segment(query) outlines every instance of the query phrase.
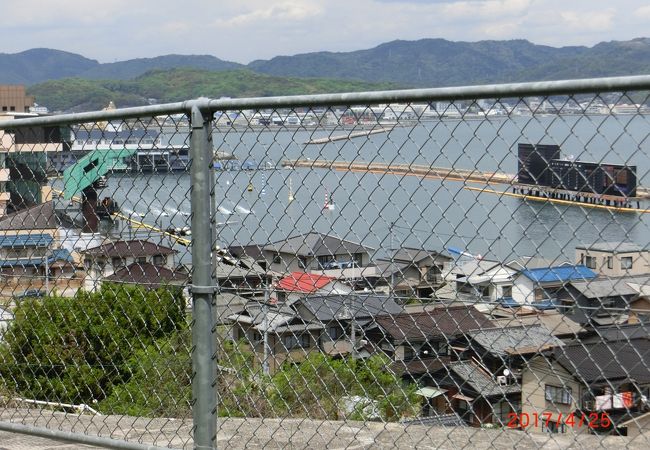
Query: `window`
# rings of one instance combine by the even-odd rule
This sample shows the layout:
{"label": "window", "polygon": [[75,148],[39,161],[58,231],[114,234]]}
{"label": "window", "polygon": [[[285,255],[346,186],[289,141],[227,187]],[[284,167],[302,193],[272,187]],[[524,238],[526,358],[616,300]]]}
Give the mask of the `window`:
{"label": "window", "polygon": [[84,261],[84,266],[87,270],[91,268],[92,266],[92,260],[89,258],[85,258]]}
{"label": "window", "polygon": [[307,267],[307,258],[303,256],[299,256],[298,259],[298,264],[299,268],[304,269],[308,268]]}
{"label": "window", "polygon": [[633,258],[631,257],[621,257],[621,269],[625,270],[632,269],[633,265]]}
{"label": "window", "polygon": [[561,387],[549,385],[545,385],[545,400],[558,404],[563,404],[570,405],[572,397],[572,392],[571,388],[567,387]]}
{"label": "window", "polygon": [[124,259],[120,257],[114,257],[111,259],[111,263],[114,268],[116,268],[120,267],[124,265]]}
{"label": "window", "polygon": [[503,286],[502,289],[502,297],[512,297],[512,286]]}
{"label": "window", "polygon": [[409,361],[415,359],[416,353],[416,352],[415,348],[411,345],[405,345],[404,348],[404,356],[403,360],[405,361]]}
{"label": "window", "polygon": [[167,262],[167,256],[165,255],[154,255],[153,258],[153,264],[155,265],[159,265],[161,266],[166,264]]}
{"label": "window", "polygon": [[340,339],[343,334],[343,329],[339,326],[331,326],[329,327],[328,328],[328,334],[331,340],[336,340]]}
{"label": "window", "polygon": [[137,263],[141,265],[146,263],[147,262],[146,257],[138,257],[136,260]]}
{"label": "window", "polygon": [[512,413],[518,414],[521,410],[521,405],[520,401],[513,399],[505,399],[498,402],[494,407],[494,414],[497,420],[502,424],[507,424],[512,417]]}
{"label": "window", "polygon": [[281,255],[278,253],[274,253],[272,257],[272,263],[275,264],[280,264],[282,261]]}
{"label": "window", "polygon": [[302,334],[300,335],[293,335],[283,336],[283,343],[284,347],[288,350],[299,348],[310,348],[310,338],[309,334]]}
{"label": "window", "polygon": [[586,266],[591,269],[596,269],[596,257],[592,256],[586,256],[585,263]]}
{"label": "window", "polygon": [[609,269],[613,269],[613,258],[612,256],[608,256],[604,259],[606,259],[606,267]]}

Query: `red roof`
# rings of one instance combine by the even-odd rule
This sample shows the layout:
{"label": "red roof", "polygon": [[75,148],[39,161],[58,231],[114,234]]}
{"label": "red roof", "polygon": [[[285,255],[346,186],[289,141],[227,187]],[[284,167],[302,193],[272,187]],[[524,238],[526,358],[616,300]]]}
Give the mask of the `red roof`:
{"label": "red roof", "polygon": [[314,293],[328,284],[336,278],[326,276],[300,272],[292,272],[290,275],[280,280],[277,285],[278,289],[286,291],[309,293]]}

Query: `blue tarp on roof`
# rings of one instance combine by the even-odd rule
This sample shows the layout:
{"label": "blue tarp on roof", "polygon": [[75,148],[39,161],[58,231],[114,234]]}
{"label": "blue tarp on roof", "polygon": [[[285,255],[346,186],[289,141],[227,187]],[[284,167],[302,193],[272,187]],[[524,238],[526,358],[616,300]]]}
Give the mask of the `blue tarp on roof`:
{"label": "blue tarp on roof", "polygon": [[529,269],[523,270],[521,273],[533,281],[538,283],[553,282],[566,282],[576,280],[584,280],[596,278],[598,275],[584,265],[567,265],[565,266],[561,266],[545,268]]}
{"label": "blue tarp on roof", "polygon": [[[36,257],[34,258],[28,258],[14,259],[0,260],[0,268],[11,267],[24,267],[29,266],[38,267],[45,264],[45,257]],[[48,264],[52,264],[57,261],[64,261],[74,263],[73,259],[68,250],[64,249],[58,249],[52,251],[48,258]]]}
{"label": "blue tarp on roof", "polygon": [[502,307],[517,307],[522,306],[517,302],[511,297],[503,297],[498,300],[498,301]]}
{"label": "blue tarp on roof", "polygon": [[37,234],[16,234],[0,236],[0,248],[14,248],[37,247],[47,247],[51,245],[53,241],[52,235],[39,233]]}

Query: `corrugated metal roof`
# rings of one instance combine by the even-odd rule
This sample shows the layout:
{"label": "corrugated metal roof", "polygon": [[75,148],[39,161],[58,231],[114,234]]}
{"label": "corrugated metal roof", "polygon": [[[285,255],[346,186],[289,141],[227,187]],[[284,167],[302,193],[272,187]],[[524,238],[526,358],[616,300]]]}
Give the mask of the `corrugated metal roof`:
{"label": "corrugated metal roof", "polygon": [[314,293],[336,279],[333,278],[314,274],[300,272],[292,272],[290,275],[280,280],[277,284],[277,289],[293,292]]}
{"label": "corrugated metal roof", "polygon": [[[28,258],[12,259],[0,260],[0,267],[4,268],[5,267],[38,267],[45,264],[45,257],[36,257],[34,258]],[[64,249],[57,249],[50,252],[48,259],[48,264],[52,264],[57,261],[65,261],[70,263],[74,263],[74,261],[68,250]]]}
{"label": "corrugated metal roof", "polygon": [[16,234],[0,235],[0,248],[15,248],[38,247],[47,247],[51,245],[53,241],[51,234],[35,233],[30,233],[28,234]]}
{"label": "corrugated metal roof", "polygon": [[568,265],[562,266],[544,268],[530,269],[521,271],[522,274],[535,282],[541,283],[552,282],[566,282],[576,280],[584,280],[596,278],[597,274],[585,266],[583,265]]}

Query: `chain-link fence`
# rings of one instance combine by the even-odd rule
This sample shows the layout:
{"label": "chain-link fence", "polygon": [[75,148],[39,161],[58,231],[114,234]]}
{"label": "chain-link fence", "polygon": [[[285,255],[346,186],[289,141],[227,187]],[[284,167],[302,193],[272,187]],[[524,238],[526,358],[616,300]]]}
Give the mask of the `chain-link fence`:
{"label": "chain-link fence", "polygon": [[650,443],[650,237],[649,229],[650,77],[372,93],[213,101],[202,99],[175,104],[91,113],[31,118],[17,116],[0,124],[0,294],[1,304],[0,381],[0,429],[117,448],[306,447],[320,448],[565,446],[647,448]]}

